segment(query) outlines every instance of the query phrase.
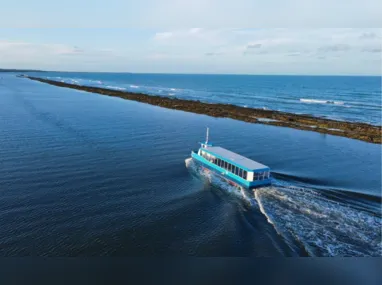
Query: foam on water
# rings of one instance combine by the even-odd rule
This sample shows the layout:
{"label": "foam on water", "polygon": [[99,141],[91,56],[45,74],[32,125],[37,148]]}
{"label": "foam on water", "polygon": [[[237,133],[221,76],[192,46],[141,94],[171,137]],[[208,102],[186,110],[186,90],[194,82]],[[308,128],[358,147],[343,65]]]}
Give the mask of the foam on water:
{"label": "foam on water", "polygon": [[317,190],[289,185],[276,184],[275,187],[262,188],[255,190],[254,195],[259,205],[261,211],[274,226],[278,233],[287,238],[291,238],[295,239],[304,246],[308,253],[313,256],[382,256],[381,243],[381,218],[378,214],[374,214],[354,208],[348,205],[338,202],[329,199],[320,194]]}
{"label": "foam on water", "polygon": [[253,198],[252,199],[242,186],[234,186],[229,184],[220,177],[213,172],[209,170],[204,170],[194,162],[192,158],[185,159],[186,166],[192,173],[197,175],[210,183],[210,184],[223,190],[227,193],[234,195],[242,200],[248,204],[248,205],[252,206],[257,203]]}
{"label": "foam on water", "polygon": [[314,99],[306,99],[302,98],[301,97],[300,102],[307,103],[325,104],[329,104],[342,105],[345,103],[341,101],[326,100]]}
{"label": "foam on water", "polygon": [[367,212],[327,198],[316,189],[304,187],[298,187],[275,180],[272,186],[264,187],[253,190],[253,197],[243,187],[235,187],[228,184],[217,175],[210,171],[203,171],[190,157],[186,162],[186,166],[194,173],[202,177],[215,186],[241,199],[251,206],[257,207],[279,234],[286,239],[292,240],[302,245],[311,256],[382,256],[381,237],[381,230],[382,222],[379,214]]}
{"label": "foam on water", "polygon": [[112,86],[108,85],[107,87],[106,85],[106,88],[116,90],[126,90],[126,88],[124,88],[116,86]]}

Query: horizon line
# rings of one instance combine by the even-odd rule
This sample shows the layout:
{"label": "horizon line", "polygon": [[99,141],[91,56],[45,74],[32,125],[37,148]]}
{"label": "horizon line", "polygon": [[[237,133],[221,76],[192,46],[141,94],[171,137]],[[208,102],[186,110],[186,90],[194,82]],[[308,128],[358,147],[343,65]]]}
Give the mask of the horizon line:
{"label": "horizon line", "polygon": [[354,77],[381,77],[382,74],[377,75],[373,74],[293,74],[271,73],[197,73],[191,72],[187,73],[181,72],[182,73],[164,72],[142,72],[120,71],[84,71],[62,70],[46,70],[42,69],[14,68],[0,68],[0,72],[10,70],[15,70],[11,72],[52,72],[75,73],[114,73],[137,74],[156,74],[161,75],[159,74],[168,75],[220,75],[243,76],[331,76]]}

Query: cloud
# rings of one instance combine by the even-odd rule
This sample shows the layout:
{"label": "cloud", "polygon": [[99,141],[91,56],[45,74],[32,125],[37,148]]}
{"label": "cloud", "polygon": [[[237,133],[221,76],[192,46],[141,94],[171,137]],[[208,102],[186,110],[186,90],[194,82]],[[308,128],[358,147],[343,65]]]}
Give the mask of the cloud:
{"label": "cloud", "polygon": [[254,49],[261,48],[262,44],[260,43],[256,43],[258,44],[251,44],[247,45],[247,49]]}
{"label": "cloud", "polygon": [[288,53],[287,56],[293,57],[302,55],[302,53],[300,52],[290,52],[292,53]]}
{"label": "cloud", "polygon": [[169,31],[165,32],[155,33],[153,37],[154,41],[155,42],[161,45],[186,46],[190,47],[200,45],[220,45],[225,44],[227,40],[226,38],[227,34],[224,35],[222,34],[223,30],[215,29],[189,28],[191,29],[181,29]]}
{"label": "cloud", "polygon": [[[71,39],[70,34],[59,44],[19,42],[0,40],[0,65],[33,67],[43,69],[43,64],[50,64],[56,69],[82,70],[91,65],[93,70],[110,70],[118,65],[119,70],[129,67],[128,71],[151,72],[206,72],[246,73],[280,72],[317,73],[345,72],[374,74],[380,72],[381,50],[380,46],[381,30],[374,29],[232,29],[185,28],[162,31],[142,30],[133,31],[134,36],[126,39],[126,31],[116,30],[112,32],[106,31],[106,36],[101,30],[97,32],[97,38],[89,37],[85,42],[77,35]],[[99,46],[106,37],[109,49],[103,49]],[[366,39],[361,41],[360,36]],[[327,59],[335,59],[335,62]]]}
{"label": "cloud", "polygon": [[57,54],[62,55],[67,55],[72,56],[84,54],[85,52],[84,50],[76,46],[72,47],[68,47],[64,46],[61,48],[63,49],[57,50]]}
{"label": "cloud", "polygon": [[203,29],[201,28],[191,28],[189,31],[189,33],[194,34],[200,33]]}
{"label": "cloud", "polygon": [[0,40],[0,66],[5,66],[11,68],[30,68],[37,69],[60,70],[88,70],[90,66],[98,65],[107,63],[111,63],[116,60],[120,60],[120,56],[112,50],[100,49],[83,49],[77,46],[74,46],[62,44],[47,44],[31,43],[19,41],[14,41]]}
{"label": "cloud", "polygon": [[378,47],[371,47],[365,48],[364,47],[363,52],[378,53],[382,53],[382,47],[380,46]]}
{"label": "cloud", "polygon": [[204,54],[207,56],[216,56],[221,55],[224,53],[218,52],[208,52]]}
{"label": "cloud", "polygon": [[362,39],[374,39],[378,38],[377,34],[373,32],[364,32],[366,33],[362,33],[359,38]]}
{"label": "cloud", "polygon": [[158,32],[160,33],[156,33],[154,37],[155,40],[165,40],[170,38],[173,37],[173,33],[171,32]]}
{"label": "cloud", "polygon": [[318,52],[324,52],[322,53],[333,52],[342,52],[347,51],[351,49],[351,46],[347,44],[339,43],[341,44],[336,44],[324,46],[318,48]]}

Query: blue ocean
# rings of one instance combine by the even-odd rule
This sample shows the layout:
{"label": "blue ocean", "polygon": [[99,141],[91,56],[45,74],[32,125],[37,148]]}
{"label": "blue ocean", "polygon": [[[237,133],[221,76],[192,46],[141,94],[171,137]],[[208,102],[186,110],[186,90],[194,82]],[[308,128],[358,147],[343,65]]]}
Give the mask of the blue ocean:
{"label": "blue ocean", "polygon": [[381,77],[351,76],[268,76],[234,75],[198,75],[152,74],[104,73],[68,73],[50,72],[42,74],[37,72],[36,76],[68,83],[150,94],[155,95],[166,96],[212,103],[224,103],[247,107],[283,111],[298,114],[306,114],[346,121],[361,122],[377,125],[381,125],[382,98],[381,93]]}
{"label": "blue ocean", "polygon": [[[313,132],[244,122],[178,111],[102,95],[58,87],[18,77],[14,74],[0,74],[0,256],[242,256],[265,257],[294,256],[381,256],[381,145]],[[170,75],[94,73],[49,73],[33,74],[66,82],[213,102],[219,102],[355,121],[381,125],[381,81],[376,77],[239,76],[217,75]],[[215,177],[198,172],[189,160],[191,151],[198,147],[198,142],[204,139],[207,125],[210,129],[210,139],[213,143],[270,166],[273,185],[244,193],[215,182]]]}

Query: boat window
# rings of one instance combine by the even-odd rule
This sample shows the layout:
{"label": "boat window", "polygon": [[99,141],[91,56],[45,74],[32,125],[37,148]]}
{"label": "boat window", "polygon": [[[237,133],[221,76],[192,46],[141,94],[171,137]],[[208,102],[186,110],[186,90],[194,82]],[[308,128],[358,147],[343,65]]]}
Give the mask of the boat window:
{"label": "boat window", "polygon": [[247,179],[247,171],[244,170],[244,177],[242,178]]}
{"label": "boat window", "polygon": [[240,168],[239,167],[239,172],[238,176],[243,177],[242,169]]}

